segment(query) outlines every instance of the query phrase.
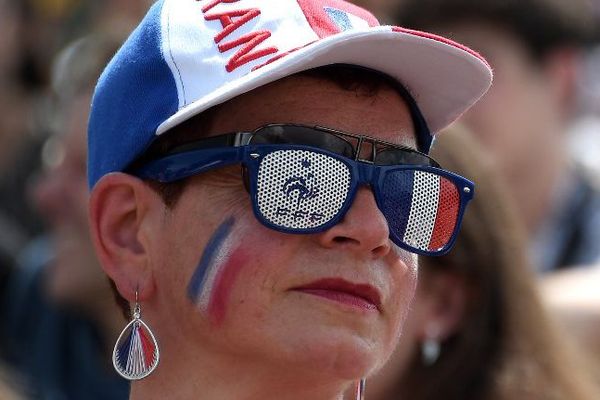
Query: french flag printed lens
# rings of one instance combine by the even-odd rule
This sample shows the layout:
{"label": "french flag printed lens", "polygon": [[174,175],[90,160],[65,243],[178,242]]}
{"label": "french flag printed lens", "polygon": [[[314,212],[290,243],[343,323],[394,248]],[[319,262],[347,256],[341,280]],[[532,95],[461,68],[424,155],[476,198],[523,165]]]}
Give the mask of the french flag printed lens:
{"label": "french flag printed lens", "polygon": [[382,211],[388,222],[393,238],[409,247],[425,252],[435,253],[443,250],[450,242],[456,229],[459,216],[460,204],[460,197],[458,188],[455,183],[443,176],[430,171],[412,170],[395,170],[387,173],[383,181],[380,200]]}
{"label": "french flag printed lens", "polygon": [[[337,157],[309,150],[299,149],[269,151],[261,160],[257,169],[255,200],[259,218],[269,226],[281,231],[291,233],[308,233],[326,230],[338,221],[353,199],[356,185],[352,180],[357,178],[350,166]],[[434,169],[404,168],[382,169],[383,179],[378,180],[380,186],[373,188],[378,204],[388,223],[391,238],[398,246],[425,254],[434,254],[446,251],[456,231],[461,207],[461,197],[457,184]]]}
{"label": "french flag printed lens", "polygon": [[337,216],[344,206],[349,191],[351,180],[351,174],[347,165],[341,161],[327,155],[307,150],[277,150],[266,155],[260,163],[257,179],[257,205],[260,213],[268,223],[274,226],[295,231],[308,231],[319,228]]}

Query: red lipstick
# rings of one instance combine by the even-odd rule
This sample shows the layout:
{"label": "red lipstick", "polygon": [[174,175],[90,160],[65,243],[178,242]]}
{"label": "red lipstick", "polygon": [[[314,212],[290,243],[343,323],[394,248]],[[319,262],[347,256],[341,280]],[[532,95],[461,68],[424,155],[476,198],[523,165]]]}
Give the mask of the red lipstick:
{"label": "red lipstick", "polygon": [[325,278],[310,283],[293,289],[293,290],[321,297],[347,305],[367,310],[380,310],[381,304],[381,297],[379,291],[373,286],[366,284],[357,284],[338,278]]}

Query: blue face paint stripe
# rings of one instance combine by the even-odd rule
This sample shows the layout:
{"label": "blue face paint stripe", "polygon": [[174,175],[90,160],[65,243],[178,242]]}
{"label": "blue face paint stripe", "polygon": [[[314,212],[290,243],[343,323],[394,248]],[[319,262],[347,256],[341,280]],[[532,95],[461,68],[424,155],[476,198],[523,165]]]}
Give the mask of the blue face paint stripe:
{"label": "blue face paint stripe", "polygon": [[210,238],[204,250],[203,254],[199,263],[191,278],[187,288],[188,296],[192,301],[196,301],[200,294],[205,283],[207,272],[215,257],[223,243],[229,235],[236,219],[230,217],[220,225]]}

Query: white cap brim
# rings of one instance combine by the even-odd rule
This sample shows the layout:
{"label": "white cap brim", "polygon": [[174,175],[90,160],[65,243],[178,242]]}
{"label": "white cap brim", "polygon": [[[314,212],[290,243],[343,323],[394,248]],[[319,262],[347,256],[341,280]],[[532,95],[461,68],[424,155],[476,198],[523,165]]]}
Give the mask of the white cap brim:
{"label": "white cap brim", "polygon": [[475,103],[490,87],[492,80],[491,68],[484,59],[469,49],[443,38],[424,33],[386,26],[380,26],[361,30],[352,30],[322,39],[290,53],[239,78],[231,81],[182,108],[159,126],[156,131],[158,135],[211,107],[267,84],[302,71],[331,64],[351,64],[372,69],[390,76],[403,85],[414,98],[432,133],[437,132],[450,124]]}

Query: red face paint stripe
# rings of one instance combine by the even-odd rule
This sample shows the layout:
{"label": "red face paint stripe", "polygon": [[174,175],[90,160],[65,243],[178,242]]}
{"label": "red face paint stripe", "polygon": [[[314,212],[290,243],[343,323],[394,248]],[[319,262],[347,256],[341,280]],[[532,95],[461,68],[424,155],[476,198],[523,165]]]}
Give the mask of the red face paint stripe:
{"label": "red face paint stripe", "polygon": [[442,177],[440,179],[440,193],[436,218],[428,250],[433,251],[444,247],[448,242],[454,230],[456,223],[459,207],[460,200],[456,186],[452,182]]}
{"label": "red face paint stripe", "polygon": [[213,290],[208,307],[208,314],[215,325],[219,325],[224,319],[226,315],[227,306],[229,301],[230,294],[242,268],[244,266],[245,256],[244,251],[238,248],[233,252],[228,260],[218,273],[215,279],[214,289]]}

